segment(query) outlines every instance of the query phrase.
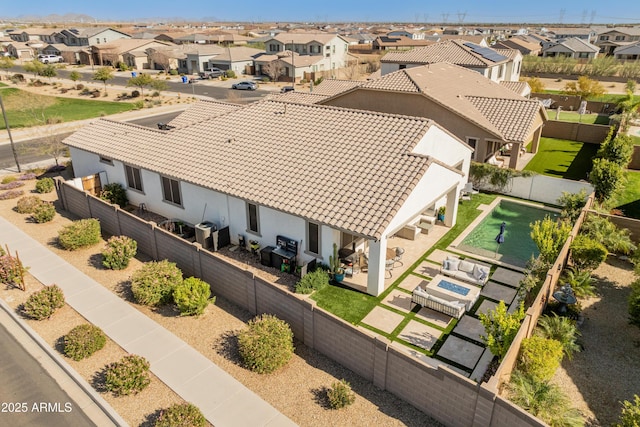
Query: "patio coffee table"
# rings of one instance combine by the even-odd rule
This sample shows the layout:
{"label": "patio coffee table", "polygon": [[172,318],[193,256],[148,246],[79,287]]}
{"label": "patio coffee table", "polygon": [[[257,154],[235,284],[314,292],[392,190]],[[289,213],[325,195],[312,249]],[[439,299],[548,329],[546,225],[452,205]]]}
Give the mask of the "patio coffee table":
{"label": "patio coffee table", "polygon": [[449,277],[438,273],[426,286],[426,291],[431,294],[438,297],[443,298],[449,301],[457,301],[464,302],[468,312],[471,309],[479,297],[481,288]]}

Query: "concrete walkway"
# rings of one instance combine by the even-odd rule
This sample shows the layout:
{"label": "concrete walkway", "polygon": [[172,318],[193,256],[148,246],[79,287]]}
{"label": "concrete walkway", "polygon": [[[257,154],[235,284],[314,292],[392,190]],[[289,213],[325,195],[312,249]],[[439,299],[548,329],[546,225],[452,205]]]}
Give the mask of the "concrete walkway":
{"label": "concrete walkway", "polygon": [[209,422],[217,427],[228,426],[295,426],[293,422],[190,346],[58,256],[0,216],[0,233],[3,245],[7,243],[11,251],[18,251],[22,262],[30,268],[28,272],[45,285],[56,283],[64,291],[66,302],[90,322],[99,327],[115,342],[128,352],[140,355],[148,359],[151,365],[151,371],[185,400],[199,407]]}

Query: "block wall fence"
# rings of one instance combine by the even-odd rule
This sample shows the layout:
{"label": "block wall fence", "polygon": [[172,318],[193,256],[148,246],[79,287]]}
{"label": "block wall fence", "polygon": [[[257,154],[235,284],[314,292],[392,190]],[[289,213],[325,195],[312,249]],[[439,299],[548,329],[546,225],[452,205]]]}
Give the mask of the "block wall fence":
{"label": "block wall fence", "polygon": [[[514,427],[543,427],[545,423],[498,395],[499,377],[508,374],[514,365],[517,350],[503,362],[497,374],[487,383],[479,384],[443,366],[434,367],[412,356],[412,350],[344,321],[320,308],[309,297],[290,292],[260,278],[248,269],[236,266],[217,254],[204,249],[197,243],[191,243],[100,199],[61,181],[57,181],[57,190],[64,209],[80,217],[99,219],[103,230],[112,235],[126,235],[136,240],[140,251],[155,259],[167,259],[176,263],[186,276],[198,277],[210,284],[213,294],[224,298],[254,314],[270,313],[288,322],[297,340],[318,351],[369,381],[379,388],[388,391],[448,426],[457,427],[499,427],[507,425]],[[536,307],[521,328],[519,336],[528,336],[541,309]]]}

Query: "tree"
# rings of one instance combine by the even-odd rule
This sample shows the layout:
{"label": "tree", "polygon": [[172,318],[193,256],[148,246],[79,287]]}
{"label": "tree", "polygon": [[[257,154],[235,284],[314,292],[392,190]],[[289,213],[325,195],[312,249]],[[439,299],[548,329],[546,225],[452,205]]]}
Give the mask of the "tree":
{"label": "tree", "polygon": [[154,49],[150,56],[150,58],[154,64],[159,66],[163,69],[165,73],[168,73],[171,68],[171,57],[165,53]]}
{"label": "tree", "polygon": [[34,60],[23,63],[23,67],[26,72],[30,72],[34,74],[34,77],[36,77],[40,74],[44,67],[44,64],[39,61],[35,60]]}
{"label": "tree", "polygon": [[508,313],[507,308],[504,301],[500,301],[495,310],[490,310],[486,313],[480,313],[479,318],[485,329],[486,336],[480,336],[491,352],[502,361],[515,337],[525,316],[524,306],[521,302],[518,309],[512,313]]}
{"label": "tree", "polygon": [[274,60],[262,66],[262,73],[266,75],[274,82],[278,80],[280,76],[284,75],[284,67],[281,66],[279,60]]}
{"label": "tree", "polygon": [[531,92],[536,93],[540,93],[544,92],[545,88],[543,83],[539,78],[535,77],[531,77],[529,78],[524,78],[524,81],[528,83],[531,89]]}
{"label": "tree", "polygon": [[577,82],[572,82],[566,83],[564,90],[565,93],[571,95],[578,95],[583,99],[587,99],[603,95],[605,91],[604,87],[598,81],[591,79],[586,76],[580,76]]}
{"label": "tree", "polygon": [[81,76],[81,74],[77,71],[72,71],[69,76],[69,79],[73,81],[74,83],[79,80],[80,80]]}
{"label": "tree", "polygon": [[622,185],[624,177],[623,174],[623,168],[616,163],[604,158],[593,159],[593,166],[589,176],[591,184],[594,186],[596,199],[601,202],[602,202],[614,195],[614,194]]}
{"label": "tree", "polygon": [[557,201],[558,205],[562,206],[561,217],[573,223],[577,220],[582,210],[586,203],[587,195],[586,189],[583,188],[577,193],[562,192],[562,194]]}
{"label": "tree", "polygon": [[143,89],[144,91],[144,87],[150,86],[152,84],[153,80],[150,75],[141,73],[138,76],[130,78],[127,83],[127,87],[133,86],[140,87],[141,95],[144,96]]}
{"label": "tree", "polygon": [[540,252],[540,257],[542,261],[549,265],[554,263],[562,247],[565,243],[571,231],[571,224],[564,220],[557,221],[553,220],[550,216],[546,216],[543,220],[536,221],[530,225],[531,231],[531,238],[537,246]]}
{"label": "tree", "polygon": [[11,69],[14,65],[14,61],[12,58],[8,57],[0,57],[0,69],[4,69],[7,74],[9,74],[9,69]]}
{"label": "tree", "polygon": [[109,80],[113,79],[114,76],[113,71],[111,67],[101,67],[96,70],[96,71],[93,76],[93,80],[101,81],[104,83],[105,87],[105,93],[107,93],[107,87],[106,82]]}
{"label": "tree", "polygon": [[622,167],[626,167],[630,163],[634,149],[634,142],[629,135],[619,134],[614,138],[608,138],[601,144],[596,157],[607,159],[612,162],[617,164]]}
{"label": "tree", "polygon": [[168,89],[168,85],[166,81],[155,79],[153,79],[150,84],[151,88],[159,92],[161,92]]}

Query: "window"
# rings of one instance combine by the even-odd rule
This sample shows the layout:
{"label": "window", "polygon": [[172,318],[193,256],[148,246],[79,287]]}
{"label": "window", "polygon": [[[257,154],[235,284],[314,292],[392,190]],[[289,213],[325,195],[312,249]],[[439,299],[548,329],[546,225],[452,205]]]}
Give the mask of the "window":
{"label": "window", "polygon": [[405,69],[406,69],[407,65],[405,64],[399,64],[399,68],[400,70]]}
{"label": "window", "polygon": [[163,196],[163,200],[177,205],[182,205],[181,200],[180,186],[178,181],[165,177],[161,177],[162,181]]}
{"label": "window", "polygon": [[580,58],[587,58],[589,57],[589,53],[587,52],[580,52],[578,56]]}
{"label": "window", "polygon": [[307,251],[314,254],[320,254],[320,228],[319,224],[311,222],[307,222]]}
{"label": "window", "polygon": [[471,148],[475,149],[477,144],[477,138],[467,138],[467,143]]}
{"label": "window", "polygon": [[619,35],[621,36],[616,36],[615,39],[617,41],[623,41],[625,40],[625,36],[623,35]]}
{"label": "window", "polygon": [[500,65],[498,69],[498,78],[503,78],[504,74],[505,65],[503,64],[504,65]]}
{"label": "window", "polygon": [[603,41],[609,40],[609,36],[600,36],[600,40]]}
{"label": "window", "polygon": [[134,189],[139,191],[143,191],[140,169],[125,165],[125,169],[127,180],[127,184],[129,188]]}
{"label": "window", "polygon": [[251,203],[246,203],[247,211],[247,231],[252,233],[259,234],[259,214],[258,205]]}

